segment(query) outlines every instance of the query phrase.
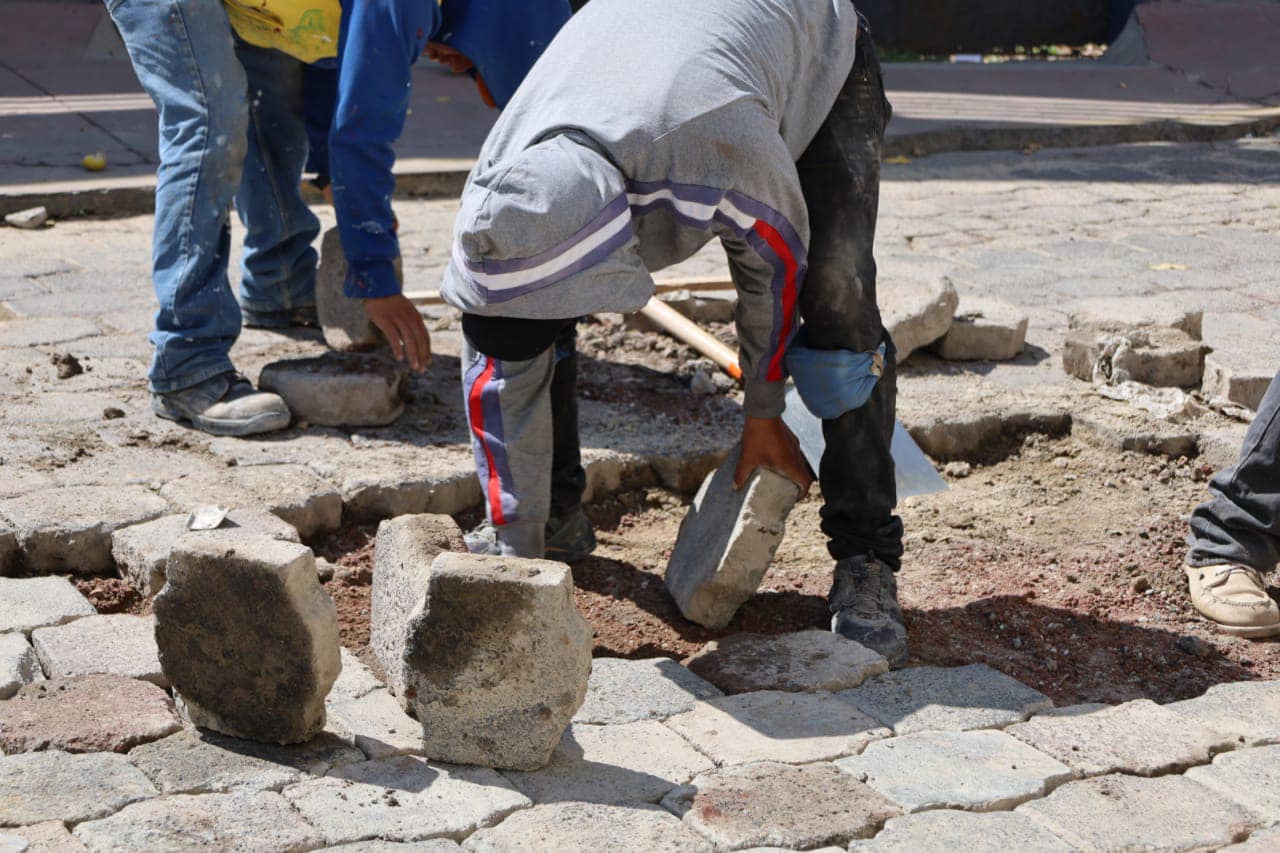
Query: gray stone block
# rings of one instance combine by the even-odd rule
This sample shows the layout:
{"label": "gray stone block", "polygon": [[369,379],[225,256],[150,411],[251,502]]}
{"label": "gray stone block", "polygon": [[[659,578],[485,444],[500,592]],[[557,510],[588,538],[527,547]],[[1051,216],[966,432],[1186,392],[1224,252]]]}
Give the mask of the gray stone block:
{"label": "gray stone block", "polygon": [[1280,824],[1280,746],[1267,746],[1235,751],[1217,756],[1210,765],[1193,767],[1186,771],[1186,777],[1242,805],[1261,817],[1268,824]]}
{"label": "gray stone block", "polygon": [[167,693],[153,683],[112,675],[90,675],[73,678],[39,681],[21,688],[12,699],[0,702],[0,752],[9,753],[56,750],[79,753],[104,751],[125,752],[140,744],[159,739],[180,730],[181,722]]}
{"label": "gray stone block", "polygon": [[294,527],[303,541],[310,541],[318,536],[339,529],[342,517],[342,499],[337,489],[304,466],[293,464],[237,466],[216,474],[189,475],[166,484],[160,492],[177,510],[187,513],[200,506],[215,504],[233,509],[240,508],[267,510]]}
{"label": "gray stone block", "polygon": [[721,850],[766,846],[794,849],[808,849],[824,845],[845,845],[854,839],[872,837],[888,818],[898,815],[901,811],[881,794],[828,764],[800,766],[766,762],[711,771],[695,778],[690,785],[671,791],[662,804]]}
{"label": "gray stone block", "polygon": [[404,698],[423,726],[425,754],[435,760],[531,771],[545,765],[585,696],[591,665],[592,631],[574,603],[572,577],[567,566],[549,561],[445,552],[435,558],[428,576],[426,597],[407,624]]}
{"label": "gray stone block", "polygon": [[801,495],[799,487],[787,478],[767,469],[759,469],[740,492],[733,487],[734,471],[742,449],[735,447],[723,464],[704,481],[682,523],[665,574],[665,585],[685,617],[715,631],[727,625],[744,602],[754,595],[784,535],[786,518]]}
{"label": "gray stone block", "polygon": [[[87,853],[88,848],[73,837],[61,821],[47,821],[42,823],[15,828],[8,831],[10,837],[18,838],[26,846],[27,853]],[[2,842],[0,842],[0,850],[5,850]],[[5,853],[22,853],[18,850]],[[5,836],[0,833],[0,840]]]}
{"label": "gray stone block", "polygon": [[946,851],[963,850],[970,853],[1074,853],[1075,849],[1021,813],[1000,812],[981,814],[956,810],[934,810],[891,818],[874,840],[853,842],[849,853],[923,853],[927,851]]}
{"label": "gray stone block", "polygon": [[1015,358],[1024,348],[1029,319],[1026,313],[1013,305],[998,300],[964,297],[949,329],[943,337],[932,345],[933,351],[942,359],[954,361],[1003,361]]}
{"label": "gray stone block", "polygon": [[713,847],[704,839],[688,829],[672,814],[656,806],[641,804],[622,806],[581,803],[564,803],[538,806],[515,813],[493,828],[479,830],[464,842],[463,848],[474,853],[514,853],[518,851],[558,851],[562,853],[597,853],[601,851],[666,851],[670,853],[711,853]]}
{"label": "gray stone block", "polygon": [[1103,333],[1082,329],[1069,333],[1064,344],[1063,367],[1067,373],[1085,381],[1099,380],[1117,383],[1131,381],[1158,387],[1200,387],[1208,349],[1198,340],[1178,329],[1154,328],[1133,330],[1120,333]]}
{"label": "gray stone block", "polygon": [[883,322],[894,342],[899,363],[906,361],[915,350],[923,348],[947,334],[959,304],[959,297],[952,282],[945,277],[931,282],[914,281],[909,279],[895,281],[892,287],[883,288],[878,295]]}
{"label": "gray stone block", "polygon": [[669,719],[667,725],[720,765],[742,764],[754,761],[771,761],[800,764],[833,759],[858,753],[872,741],[891,736],[890,730],[831,694],[766,691],[735,695],[700,703],[692,710]]}
{"label": "gray stone block", "polygon": [[[362,300],[345,297],[344,288],[348,267],[342,247],[338,227],[333,227],[326,231],[322,239],[316,279],[316,298],[317,312],[326,343],[333,349],[341,351],[372,349],[384,343],[382,335],[369,318]],[[401,267],[398,258],[396,264],[397,277],[402,279]]]}
{"label": "gray stone block", "polygon": [[766,690],[805,691],[816,690],[831,691],[844,690],[860,684],[870,677],[887,672],[888,664],[882,655],[828,631],[812,629],[780,635],[738,634],[711,642],[685,662],[689,669],[729,694]]}
{"label": "gray stone block", "polygon": [[45,679],[36,653],[23,634],[17,631],[0,634],[0,700],[9,699],[23,686]]}
{"label": "gray stone block", "polygon": [[41,490],[0,502],[0,513],[11,522],[16,530],[26,568],[36,574],[63,571],[79,574],[105,573],[113,567],[111,555],[111,536],[115,529],[151,520],[163,514],[168,508],[166,501],[143,486],[78,486]]}
{"label": "gray stone block", "polygon": [[318,583],[313,555],[305,546],[261,536],[237,537],[233,546],[219,537],[187,535],[174,544],[167,566],[168,582],[155,600],[156,634],[162,667],[183,701],[185,713],[195,725],[245,739],[279,743],[301,743],[320,733],[325,723],[324,699],[341,670],[335,603]]}
{"label": "gray stone block", "polygon": [[318,833],[302,819],[277,792],[237,792],[228,794],[173,795],[131,805],[111,817],[79,824],[74,831],[74,836],[94,850],[180,851],[198,849],[237,851],[264,850],[298,852],[315,849],[323,842]]}
{"label": "gray stone block", "polygon": [[409,374],[407,367],[377,356],[349,353],[327,353],[317,357],[276,361],[264,366],[259,377],[259,388],[280,395],[288,405],[295,419],[321,426],[350,427],[380,426],[392,423],[403,413],[408,387]]}
{"label": "gray stone block", "polygon": [[614,658],[594,658],[585,701],[574,718],[574,722],[593,724],[625,723],[648,719],[661,720],[692,709],[698,701],[723,696],[720,690],[675,661],[664,658],[637,660]]}
{"label": "gray stone block", "polygon": [[1260,681],[1214,685],[1200,697],[1168,704],[1165,709],[1215,731],[1238,739],[1242,743],[1252,746],[1280,743],[1280,681]]}
{"label": "gray stone block", "polygon": [[80,755],[54,750],[0,757],[0,826],[9,827],[37,824],[49,821],[76,822],[106,816],[131,803],[154,796],[158,793],[144,775],[130,764],[126,757],[108,752]]}
{"label": "gray stone block", "polygon": [[943,808],[982,811],[1008,810],[1025,801],[1039,797],[1073,777],[1070,768],[1000,731],[966,731],[958,732],[920,732],[870,744],[863,753],[837,761],[837,766],[887,796],[909,812]]}
{"label": "gray stone block", "polygon": [[839,696],[902,735],[927,730],[957,731],[1001,727],[1024,720],[1032,714],[1052,708],[1052,702],[1043,694],[984,664],[974,664],[962,667],[912,667],[881,675],[854,689],[843,692]]}
{"label": "gray stone block", "polygon": [[374,760],[424,752],[423,728],[421,723],[406,714],[398,701],[385,690],[376,690],[355,699],[330,698],[326,705],[329,721],[329,730],[361,750],[368,758]]}
{"label": "gray stone block", "polygon": [[103,673],[145,680],[164,688],[170,686],[161,669],[155,638],[155,622],[153,617],[122,614],[88,616],[65,625],[36,629],[32,634],[32,643],[46,674],[52,679]]}

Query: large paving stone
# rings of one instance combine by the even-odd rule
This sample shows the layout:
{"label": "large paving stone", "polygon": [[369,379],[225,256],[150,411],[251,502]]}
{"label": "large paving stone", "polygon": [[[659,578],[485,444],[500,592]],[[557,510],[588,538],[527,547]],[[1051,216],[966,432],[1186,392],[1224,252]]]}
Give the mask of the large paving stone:
{"label": "large paving stone", "polygon": [[[341,351],[371,349],[384,343],[384,338],[370,319],[361,299],[348,298],[343,291],[348,269],[337,226],[325,231],[322,239],[316,279],[316,302],[318,317],[326,343],[333,349]],[[400,260],[396,260],[397,276],[402,278]]]}
{"label": "large paving stone", "polygon": [[427,581],[427,597],[406,625],[405,700],[423,726],[425,755],[434,760],[520,770],[535,770],[545,765],[585,696],[591,665],[592,631],[574,603],[572,577],[566,565],[550,561],[444,552],[434,559]]}
{"label": "large paving stone", "polygon": [[161,670],[155,636],[155,621],[153,617],[122,614],[88,616],[65,625],[36,629],[32,634],[32,643],[48,678],[59,678],[104,673],[145,680],[166,688],[170,685]]}
{"label": "large paving stone", "polygon": [[[187,534],[188,512],[164,516],[152,521],[116,530],[112,536],[112,554],[120,574],[144,595],[149,597],[158,594],[164,583],[166,565],[170,549],[180,537]],[[265,510],[233,509],[218,530],[218,534],[249,533],[266,535],[286,541],[300,541],[297,531],[291,525]]]}
{"label": "large paving stone", "polygon": [[850,853],[924,853],[962,850],[969,853],[1074,853],[1075,849],[1023,814],[1006,812],[979,814],[957,810],[933,810],[892,818],[872,841],[855,841],[849,848]]}
{"label": "large paving stone", "polygon": [[325,778],[306,781],[286,788],[283,794],[322,835],[328,844],[341,844],[376,838],[391,841],[414,841],[440,837],[461,840],[477,828],[493,825],[512,812],[531,804],[527,798],[513,789],[496,771],[486,768],[449,767],[429,764],[422,758],[406,756],[340,767]]}
{"label": "large paving stone", "polygon": [[160,492],[178,511],[189,512],[199,506],[215,504],[233,509],[241,508],[267,510],[293,526],[305,542],[340,527],[342,512],[342,499],[337,489],[305,466],[293,464],[237,466],[215,475],[188,475],[165,485]]}
{"label": "large paving stone", "polygon": [[531,772],[510,771],[506,774],[516,787],[537,803],[573,801],[613,804],[656,802],[675,786],[685,783],[699,772],[711,769],[714,765],[679,736],[657,721],[640,721],[632,723],[606,726],[572,725],[566,732],[546,768]]}
{"label": "large paving stone", "polygon": [[942,278],[930,283],[906,279],[894,281],[893,286],[883,288],[877,293],[883,322],[896,345],[898,362],[903,362],[916,350],[926,346],[947,334],[959,304],[959,296],[950,279]]}
{"label": "large paving stone", "polygon": [[115,529],[155,519],[169,508],[165,500],[142,486],[115,485],[111,486],[78,486],[41,490],[0,502],[0,514],[8,519],[16,530],[26,567],[35,574],[62,571],[80,574],[104,573],[112,569],[111,536]]}
{"label": "large paving stone", "polygon": [[708,643],[703,649],[684,662],[689,669],[728,694],[769,690],[802,691],[816,690],[835,691],[851,688],[871,677],[888,671],[888,662],[878,653],[830,632],[814,629],[780,635],[738,634]]}
{"label": "large paving stone", "polygon": [[[9,831],[12,837],[20,839],[26,846],[26,853],[85,853],[88,849],[72,835],[61,821],[47,821],[42,823],[15,828]],[[0,843],[0,850],[5,850],[3,843]],[[5,835],[0,835],[1,840]]]}
{"label": "large paving stone", "polygon": [[961,301],[950,328],[943,337],[932,345],[933,351],[942,359],[954,361],[1003,361],[1015,358],[1024,348],[1029,319],[1026,312],[1008,303],[993,299],[971,298],[966,296]]}
{"label": "large paving stone", "polygon": [[408,389],[409,373],[407,367],[378,356],[349,353],[326,353],[317,357],[276,361],[264,366],[259,377],[259,387],[282,396],[296,419],[305,420],[314,425],[338,427],[364,427],[389,425],[403,413]]}
{"label": "large paving stone", "polygon": [[131,805],[111,817],[82,823],[73,830],[76,837],[94,850],[135,850],[184,852],[196,849],[249,852],[266,850],[292,853],[315,849],[323,842],[318,833],[297,814],[280,794],[273,792],[237,792],[232,794],[180,795],[163,797]]}
{"label": "large paving stone", "polygon": [[133,802],[155,796],[157,791],[140,771],[133,767],[124,756],[108,753],[74,755],[58,750],[0,757],[0,827],[11,827],[53,821],[79,822],[108,815]]}
{"label": "large paving stone", "polygon": [[40,664],[33,648],[23,634],[19,632],[0,633],[0,700],[9,699],[23,686],[45,679]]}
{"label": "large paving stone", "polygon": [[1070,768],[1000,731],[970,731],[962,732],[919,732],[870,744],[863,753],[839,760],[836,765],[899,804],[908,812],[944,808],[967,809],[978,811],[1005,810],[1043,794],[1073,777]]}
{"label": "large paving stone", "polygon": [[543,851],[557,851],[561,853],[590,853],[625,850],[648,851],[670,851],[674,853],[709,853],[713,848],[705,839],[688,829],[672,814],[656,806],[637,804],[623,807],[589,803],[563,803],[539,806],[517,812],[495,827],[478,831],[465,841],[463,849],[477,853],[509,853]]}
{"label": "large paving stone", "polygon": [[686,825],[710,840],[721,850],[766,846],[796,849],[807,849],[824,845],[844,845],[854,839],[872,837],[886,820],[901,811],[882,795],[828,764],[800,766],[767,762],[710,771],[695,778],[690,785],[673,790],[663,801],[664,806],[682,819]]}
{"label": "large paving stone", "polygon": [[1269,824],[1280,823],[1280,746],[1266,746],[1232,752],[1217,756],[1211,764],[1190,768],[1185,776],[1244,806],[1262,817]]}
{"label": "large paving stone", "polygon": [[574,718],[575,722],[594,724],[624,723],[647,719],[664,719],[692,709],[698,701],[723,696],[720,690],[675,661],[664,658],[637,660],[614,658],[594,658],[585,701]]}
{"label": "large paving stone", "polygon": [[1262,681],[1214,685],[1202,696],[1163,706],[1168,710],[1215,731],[1239,738],[1242,743],[1253,745],[1280,743],[1280,681]]}
{"label": "large paving stone", "polygon": [[91,603],[67,579],[60,577],[43,577],[39,578],[0,578],[0,632],[18,631],[29,635],[34,628],[64,624],[76,619],[96,614]]}
{"label": "large paving stone", "polygon": [[155,600],[156,636],[163,670],[178,692],[187,715],[194,725],[245,739],[279,743],[305,742],[325,728],[325,698],[341,669],[335,604],[318,582],[313,554],[307,547],[262,536],[236,538],[232,546],[220,537],[196,534],[183,537],[174,546],[167,565],[167,584]]}
{"label": "large paving stone", "polygon": [[130,761],[141,770],[163,794],[224,793],[239,790],[278,790],[313,776],[322,776],[334,766],[365,760],[364,754],[332,734],[323,734],[304,744],[281,746],[241,740],[214,733],[185,730],[164,739],[136,747],[128,753]]}
{"label": "large paving stone", "polygon": [[840,693],[841,697],[891,728],[900,735],[929,730],[963,730],[1000,727],[1026,719],[1029,715],[1052,708],[1052,702],[1045,695],[982,663],[952,668],[912,667],[881,675],[854,689]]}
{"label": "large paving stone", "polygon": [[447,551],[465,552],[466,548],[459,526],[447,515],[417,514],[394,518],[380,523],[375,540],[375,562],[371,592],[370,647],[387,677],[389,689],[398,696],[404,696],[405,680],[405,658],[410,617],[422,606],[427,594],[427,580],[433,562],[440,553]]}
{"label": "large paving stone", "polygon": [[796,764],[827,760],[858,753],[871,741],[891,736],[891,731],[831,694],[766,691],[731,696],[700,703],[692,710],[672,718],[666,723],[719,765],[741,764],[755,761],[773,761]]}
{"label": "large paving stone", "polygon": [[1211,850],[1241,839],[1261,821],[1239,805],[1184,777],[1139,778],[1127,775],[1111,775],[1065,784],[1047,797],[1018,806],[1017,813],[1027,815],[1070,844],[1082,850]]}
{"label": "large paving stone", "polygon": [[1179,771],[1191,765],[1207,763],[1212,756],[1235,745],[1233,739],[1188,720],[1147,700],[1136,700],[1110,709],[1073,717],[1040,717],[1007,728],[1008,733],[1069,766],[1081,777],[1120,772],[1148,776]]}
{"label": "large paving stone", "polygon": [[765,468],[757,471],[742,490],[735,490],[732,478],[742,449],[736,446],[726,459],[702,484],[683,520],[665,572],[665,586],[686,618],[715,631],[728,625],[740,606],[754,595],[784,535],[786,518],[800,497],[800,488],[787,478]]}
{"label": "large paving stone", "polygon": [[379,689],[354,699],[331,698],[327,703],[330,730],[351,743],[371,759],[380,759],[409,754],[423,754],[424,748],[422,724],[406,714],[398,701],[386,691]]}
{"label": "large paving stone", "polygon": [[79,677],[36,682],[21,688],[13,698],[0,703],[0,751],[7,753],[59,750],[70,752],[126,751],[140,744],[164,737],[179,730],[181,722],[167,693],[152,683],[113,675],[88,675]]}

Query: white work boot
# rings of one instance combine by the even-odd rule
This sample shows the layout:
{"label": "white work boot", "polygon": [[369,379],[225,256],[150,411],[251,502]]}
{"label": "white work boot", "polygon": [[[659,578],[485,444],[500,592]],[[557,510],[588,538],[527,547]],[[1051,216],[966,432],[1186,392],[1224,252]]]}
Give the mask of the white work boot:
{"label": "white work boot", "polygon": [[1202,567],[1185,566],[1191,599],[1197,611],[1217,624],[1224,633],[1247,638],[1261,638],[1280,635],[1280,609],[1267,593],[1265,584],[1259,572],[1251,568],[1237,564],[1216,564]]}

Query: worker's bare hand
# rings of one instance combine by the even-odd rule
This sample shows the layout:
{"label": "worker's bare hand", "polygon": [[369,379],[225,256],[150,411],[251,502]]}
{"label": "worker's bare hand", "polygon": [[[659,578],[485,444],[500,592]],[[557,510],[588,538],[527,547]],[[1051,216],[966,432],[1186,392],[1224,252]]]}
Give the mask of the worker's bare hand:
{"label": "worker's bare hand", "polygon": [[442,43],[429,41],[424,52],[429,59],[448,66],[453,73],[463,73],[474,67],[470,59],[459,51]]}
{"label": "worker's bare hand", "polygon": [[806,463],[798,441],[780,418],[761,418],[747,417],[744,424],[741,443],[742,451],[734,476],[735,489],[743,488],[754,471],[762,466],[792,480],[800,487],[802,496],[806,493],[813,481],[813,477]]}
{"label": "worker's bare hand", "polygon": [[411,301],[401,294],[391,296],[365,299],[364,303],[370,318],[388,340],[394,357],[397,361],[406,362],[416,372],[424,372],[431,362],[431,352],[429,335],[422,317]]}

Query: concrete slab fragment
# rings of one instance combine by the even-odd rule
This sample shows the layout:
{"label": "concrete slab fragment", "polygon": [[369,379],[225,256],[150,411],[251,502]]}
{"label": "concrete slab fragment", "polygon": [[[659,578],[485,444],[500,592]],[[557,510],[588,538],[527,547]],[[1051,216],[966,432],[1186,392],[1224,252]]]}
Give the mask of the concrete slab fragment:
{"label": "concrete slab fragment", "polygon": [[1280,746],[1267,746],[1236,751],[1217,756],[1212,764],[1190,768],[1185,776],[1244,806],[1261,817],[1269,824],[1280,823]]}
{"label": "concrete slab fragment", "polygon": [[408,387],[408,368],[378,356],[349,353],[327,353],[318,357],[277,361],[264,366],[259,377],[259,388],[280,395],[288,405],[295,419],[321,426],[349,427],[380,426],[392,423],[403,413]]}
{"label": "concrete slab fragment", "polygon": [[13,827],[52,821],[77,822],[105,816],[131,803],[156,795],[157,791],[140,771],[133,767],[124,756],[111,753],[76,755],[52,750],[21,755],[0,756],[0,827]]}
{"label": "concrete slab fragment", "polygon": [[1262,681],[1214,685],[1202,696],[1165,705],[1166,709],[1217,732],[1238,738],[1245,744],[1252,746],[1280,743],[1280,681]]}
{"label": "concrete slab fragment", "polygon": [[594,658],[585,702],[574,718],[574,722],[593,724],[625,723],[648,719],[661,720],[692,709],[699,700],[713,699],[724,695],[720,690],[675,661],[664,658],[633,660],[614,658]]}
{"label": "concrete slab fragment", "polygon": [[0,703],[0,751],[8,754],[46,750],[63,750],[71,752],[127,751],[140,744],[159,739],[180,730],[181,722],[167,693],[152,683],[111,675],[90,675],[36,682],[21,688],[13,698]]}
{"label": "concrete slab fragment", "polygon": [[860,684],[870,677],[887,672],[889,663],[878,653],[828,631],[808,630],[780,635],[738,634],[708,643],[702,650],[685,661],[687,667],[728,694],[769,690],[800,691],[816,690],[835,691],[848,689]]}
{"label": "concrete slab fragment", "polygon": [[1100,297],[1081,300],[1074,305],[1068,315],[1068,328],[1118,333],[1145,328],[1166,328],[1180,330],[1196,340],[1202,339],[1203,312],[1188,308],[1184,301],[1172,296],[1157,295],[1138,297]]}
{"label": "concrete slab fragment", "polygon": [[838,694],[844,699],[891,728],[900,735],[929,730],[959,731],[984,728],[996,728],[1024,720],[1031,714],[1051,708],[1053,703],[1043,694],[984,664],[974,664],[962,667],[912,667],[878,676],[859,687]]}
{"label": "concrete slab fragment", "polygon": [[115,529],[148,521],[165,513],[168,508],[166,501],[144,487],[114,485],[65,487],[38,491],[0,502],[0,513],[11,522],[16,530],[26,567],[34,573],[69,572],[80,574],[104,573],[112,569],[111,536]]}
{"label": "concrete slab fragment", "polygon": [[64,577],[42,577],[38,578],[0,578],[0,632],[17,631],[29,635],[35,628],[65,624],[79,618],[96,614],[92,604]]}
{"label": "concrete slab fragment", "polygon": [[44,674],[34,650],[21,632],[0,633],[0,700],[11,698],[21,687],[44,679]]}
{"label": "concrete slab fragment", "polygon": [[928,282],[908,280],[895,281],[893,287],[884,289],[878,296],[883,322],[895,344],[899,363],[906,361],[915,350],[922,348],[947,334],[959,304],[959,297],[952,282],[947,277]]}
{"label": "concrete slab fragment", "polygon": [[558,851],[562,853],[596,853],[603,850],[669,851],[673,853],[709,853],[713,848],[705,839],[688,829],[672,814],[656,806],[640,804],[621,806],[580,803],[564,803],[538,806],[515,813],[493,828],[479,830],[464,842],[463,848],[474,853],[507,853],[517,851]]}
{"label": "concrete slab fragment", "polygon": [[991,299],[966,297],[961,300],[950,327],[944,336],[932,345],[932,350],[941,358],[952,361],[1003,361],[1015,358],[1024,348],[1029,319],[1026,312],[1008,303]]}
{"label": "concrete slab fragment", "polygon": [[104,673],[145,680],[164,688],[170,683],[161,670],[155,636],[155,617],[121,614],[88,616],[65,625],[36,629],[32,634],[32,643],[48,678],[59,678]]}
{"label": "concrete slab fragment", "polygon": [[1000,812],[981,814],[956,810],[933,810],[892,818],[872,841],[855,841],[849,848],[850,853],[924,853],[930,851],[964,850],[968,853],[1074,853],[1075,849],[1022,813]]}

